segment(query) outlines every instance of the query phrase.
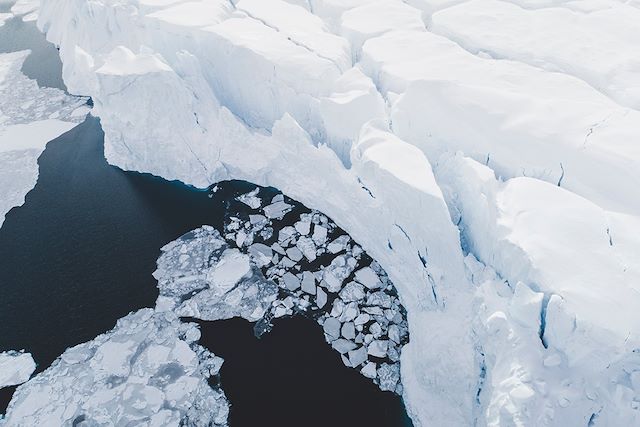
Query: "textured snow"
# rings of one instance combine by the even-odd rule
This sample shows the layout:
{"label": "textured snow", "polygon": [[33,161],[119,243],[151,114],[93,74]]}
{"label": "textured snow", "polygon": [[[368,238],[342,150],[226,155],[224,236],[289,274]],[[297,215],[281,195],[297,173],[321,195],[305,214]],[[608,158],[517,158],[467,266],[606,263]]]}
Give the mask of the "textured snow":
{"label": "textured snow", "polygon": [[38,87],[37,83],[23,75],[20,70],[25,59],[29,54],[29,50],[11,53],[0,54],[0,227],[9,210],[24,203],[25,195],[35,186],[38,175],[37,159],[45,148],[47,142],[68,131],[83,120],[89,109],[84,106],[86,99],[69,96],[57,89]]}
{"label": "textured snow", "polygon": [[10,386],[18,385],[26,382],[35,370],[37,366],[30,353],[11,351],[0,352],[0,388]]}
{"label": "textured snow", "polygon": [[[105,154],[109,162],[125,169],[147,172],[204,188],[224,179],[242,179],[281,190],[289,196],[329,216],[381,264],[396,287],[408,315],[411,340],[402,350],[403,397],[415,425],[639,425],[638,294],[640,139],[637,1],[599,0],[570,1],[556,0],[314,0],[310,1],[42,0],[38,25],[60,49],[64,80],[72,93],[92,96],[105,133]],[[366,363],[362,374],[394,380],[396,371]],[[296,249],[310,256],[313,234]],[[342,251],[343,242],[329,241],[327,252]],[[284,208],[275,201],[269,211],[276,218]],[[326,291],[318,291],[316,301],[328,304]],[[353,319],[355,326],[370,314],[364,312]],[[283,262],[294,262],[272,247]],[[249,237],[236,233],[241,244]]]}

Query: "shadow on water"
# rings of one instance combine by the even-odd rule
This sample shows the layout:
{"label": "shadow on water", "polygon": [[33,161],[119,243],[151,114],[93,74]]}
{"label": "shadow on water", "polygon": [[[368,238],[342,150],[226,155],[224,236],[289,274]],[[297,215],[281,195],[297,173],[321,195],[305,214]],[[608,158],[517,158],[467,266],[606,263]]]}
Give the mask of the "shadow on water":
{"label": "shadow on water", "polygon": [[197,321],[201,326],[202,336],[200,343],[225,359],[221,372],[222,387],[231,403],[230,424],[235,427],[251,427],[259,425],[284,427],[313,426],[351,427],[356,426],[410,426],[411,422],[406,415],[400,398],[389,392],[381,392],[378,387],[355,370],[342,365],[339,354],[326,344],[320,326],[313,320],[301,317],[277,319],[272,331],[258,339],[253,336],[253,325],[241,318],[214,322]]}
{"label": "shadow on water", "polygon": [[[107,164],[103,152],[103,135],[99,120],[90,116],[84,123],[49,143],[39,160],[40,173],[37,185],[27,196],[24,206],[9,211],[0,233],[0,285],[3,294],[0,309],[0,350],[25,349],[32,353],[41,371],[50,365],[66,348],[89,340],[113,327],[118,319],[139,308],[153,306],[157,295],[156,281],[152,276],[162,246],[190,230],[206,224],[222,229],[226,200],[253,188],[251,184],[239,181],[226,183],[210,198],[208,192],[147,175],[124,172]],[[297,317],[279,321],[273,331],[260,340],[254,339],[252,325],[242,319],[203,323],[203,344],[226,359],[222,373],[223,386],[233,406],[231,421],[232,427],[258,425],[351,425],[396,426],[411,425],[397,396],[379,391],[374,384],[354,370],[344,367],[338,355],[324,341],[321,328],[311,320]],[[4,410],[14,390],[10,388],[0,391],[0,414]]]}
{"label": "shadow on water", "polygon": [[63,82],[62,77],[62,64],[57,50],[55,46],[47,41],[44,34],[39,31],[35,22],[23,22],[21,18],[12,18],[5,22],[4,26],[0,26],[0,53],[14,52],[29,49],[31,52],[24,62],[22,68],[22,72],[28,77],[37,81],[39,87],[49,87],[61,89],[66,91],[66,87]]}

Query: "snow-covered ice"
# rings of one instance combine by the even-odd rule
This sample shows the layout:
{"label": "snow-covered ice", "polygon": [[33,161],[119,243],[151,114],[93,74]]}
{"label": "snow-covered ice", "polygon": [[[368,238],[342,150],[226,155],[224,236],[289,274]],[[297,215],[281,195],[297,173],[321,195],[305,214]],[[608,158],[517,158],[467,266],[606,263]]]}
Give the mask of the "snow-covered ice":
{"label": "snow-covered ice", "polygon": [[0,388],[22,384],[28,380],[36,368],[36,364],[31,355],[32,354],[16,351],[7,351],[3,352],[0,352]]}
{"label": "snow-covered ice", "polygon": [[226,426],[229,406],[224,393],[208,384],[207,379],[218,374],[222,360],[194,342],[201,337],[196,325],[183,323],[172,313],[157,313],[150,309],[143,309],[119,320],[115,328],[91,341],[68,349],[46,370],[18,388],[7,410],[6,418],[0,422],[7,426],[35,426],[90,425],[209,426]]}

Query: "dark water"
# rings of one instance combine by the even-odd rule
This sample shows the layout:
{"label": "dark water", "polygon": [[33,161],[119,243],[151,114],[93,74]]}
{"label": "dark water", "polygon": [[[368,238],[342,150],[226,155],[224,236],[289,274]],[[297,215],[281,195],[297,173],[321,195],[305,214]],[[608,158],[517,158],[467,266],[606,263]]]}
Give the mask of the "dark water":
{"label": "dark water", "polygon": [[[22,22],[22,18],[12,18],[0,27],[0,53],[12,52],[30,49],[31,53],[25,60],[23,64],[22,71],[26,76],[37,81],[39,87],[51,87],[66,90],[65,86],[62,79],[62,64],[55,46],[47,42],[44,34],[38,30],[35,22]],[[0,13],[3,5],[0,2]]]}
{"label": "dark water", "polygon": [[390,393],[383,393],[370,381],[364,379],[356,370],[346,367],[342,364],[338,353],[325,343],[323,333],[314,320],[300,317],[276,319],[273,330],[258,340],[252,336],[253,325],[241,318],[215,322],[198,322],[201,326],[202,336],[201,343],[225,359],[221,372],[222,386],[231,403],[230,425],[235,427],[272,426],[286,427],[313,426],[351,427],[358,426],[402,426],[411,424],[399,399]]}

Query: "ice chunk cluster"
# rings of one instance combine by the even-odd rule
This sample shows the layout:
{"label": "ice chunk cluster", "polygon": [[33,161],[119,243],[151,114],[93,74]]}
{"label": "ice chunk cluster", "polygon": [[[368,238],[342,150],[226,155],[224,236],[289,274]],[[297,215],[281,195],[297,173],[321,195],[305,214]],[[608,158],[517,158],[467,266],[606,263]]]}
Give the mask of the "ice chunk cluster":
{"label": "ice chunk cluster", "polygon": [[0,54],[0,227],[4,221],[6,213],[12,208],[23,204],[25,195],[35,186],[38,175],[37,159],[45,148],[46,143],[72,128],[82,121],[90,109],[86,106],[86,98],[71,96],[58,89],[38,87],[36,82],[27,78],[21,71],[22,65],[30,51],[21,51],[10,53]]}
{"label": "ice chunk cluster", "polygon": [[22,384],[28,380],[36,368],[36,364],[31,355],[32,354],[15,351],[6,351],[0,353],[0,388]]}
{"label": "ice chunk cluster", "polygon": [[239,316],[256,323],[255,332],[258,337],[272,328],[272,319],[294,315],[305,315],[317,320],[324,330],[326,340],[340,354],[344,365],[357,369],[385,390],[401,394],[400,371],[401,348],[409,341],[406,311],[400,302],[395,288],[380,265],[374,261],[346,234],[321,212],[307,210],[299,203],[284,197],[281,193],[267,195],[267,190],[257,187],[251,192],[237,196],[235,203],[230,203],[227,210],[224,239],[214,227],[205,226],[190,232],[164,247],[155,273],[160,289],[158,310],[171,310],[181,316],[188,316],[206,320],[215,320]]}
{"label": "ice chunk cluster", "polygon": [[0,422],[7,426],[116,425],[173,426],[226,426],[229,405],[221,389],[209,386],[208,379],[218,374],[223,361],[197,344],[201,334],[195,324],[182,323],[173,313],[158,313],[150,309],[142,309],[119,320],[115,328],[91,341],[68,349],[48,369],[17,389],[7,411],[6,418]]}

